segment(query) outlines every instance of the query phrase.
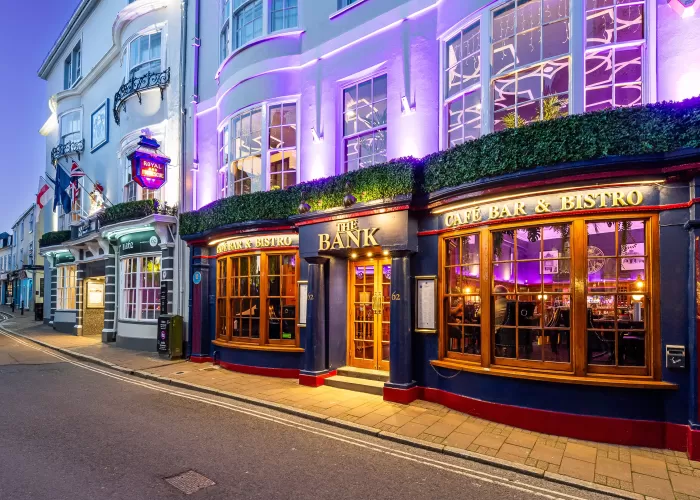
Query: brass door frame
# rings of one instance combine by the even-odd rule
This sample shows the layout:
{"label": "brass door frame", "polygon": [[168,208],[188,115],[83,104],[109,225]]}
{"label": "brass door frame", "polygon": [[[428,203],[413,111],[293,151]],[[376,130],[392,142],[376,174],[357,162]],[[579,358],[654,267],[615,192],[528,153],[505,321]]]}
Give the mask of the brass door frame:
{"label": "brass door frame", "polygon": [[[390,306],[390,286],[385,297],[383,293],[383,281],[382,266],[391,264],[391,259],[366,259],[349,262],[348,271],[349,275],[348,284],[347,333],[347,362],[349,366],[370,369],[389,370],[389,361],[383,361],[382,357],[383,351],[383,309]],[[374,283],[371,301],[373,313],[373,360],[355,358],[355,298],[356,276],[355,269],[359,266],[374,266]]]}

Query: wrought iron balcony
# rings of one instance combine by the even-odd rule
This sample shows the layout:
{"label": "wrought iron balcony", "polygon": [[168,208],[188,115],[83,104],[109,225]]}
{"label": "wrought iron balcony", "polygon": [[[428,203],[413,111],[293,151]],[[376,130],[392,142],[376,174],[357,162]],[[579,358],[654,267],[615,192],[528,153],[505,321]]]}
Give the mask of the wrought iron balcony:
{"label": "wrought iron balcony", "polygon": [[170,82],[170,67],[164,71],[159,73],[148,73],[142,76],[135,76],[122,85],[115,94],[114,101],[113,113],[116,124],[120,125],[120,112],[125,106],[126,100],[134,94],[138,96],[139,103],[141,104],[141,92],[150,89],[159,88],[161,93],[161,99],[163,99],[163,92]]}
{"label": "wrought iron balcony", "polygon": [[71,141],[57,145],[56,147],[51,150],[51,159],[54,164],[60,158],[74,153],[78,153],[78,158],[80,158],[80,153],[84,152],[85,146],[85,140],[81,139],[80,141]]}

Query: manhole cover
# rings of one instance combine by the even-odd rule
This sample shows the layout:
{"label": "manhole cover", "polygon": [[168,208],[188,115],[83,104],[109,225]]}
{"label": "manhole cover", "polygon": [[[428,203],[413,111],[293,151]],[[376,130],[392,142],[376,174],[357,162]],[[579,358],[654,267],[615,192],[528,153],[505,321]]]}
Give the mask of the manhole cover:
{"label": "manhole cover", "polygon": [[192,494],[204,488],[215,485],[216,483],[204,476],[192,470],[180,474],[166,479],[166,482],[188,495]]}

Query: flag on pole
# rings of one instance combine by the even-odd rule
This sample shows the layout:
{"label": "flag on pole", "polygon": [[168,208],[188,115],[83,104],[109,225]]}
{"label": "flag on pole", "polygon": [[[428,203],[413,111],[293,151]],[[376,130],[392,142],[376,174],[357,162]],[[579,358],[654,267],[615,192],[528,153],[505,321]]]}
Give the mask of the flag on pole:
{"label": "flag on pole", "polygon": [[50,192],[51,188],[48,183],[43,176],[40,176],[39,189],[37,195],[36,203],[41,210],[48,202],[50,196]]}
{"label": "flag on pole", "polygon": [[71,167],[71,169],[70,174],[71,178],[77,178],[82,177],[86,175],[84,172],[75,161],[73,161]]}
{"label": "flag on pole", "polygon": [[53,211],[55,212],[57,206],[61,205],[65,214],[70,213],[72,208],[71,197],[67,194],[71,183],[71,178],[59,164],[56,164],[56,179],[54,193],[54,200]]}

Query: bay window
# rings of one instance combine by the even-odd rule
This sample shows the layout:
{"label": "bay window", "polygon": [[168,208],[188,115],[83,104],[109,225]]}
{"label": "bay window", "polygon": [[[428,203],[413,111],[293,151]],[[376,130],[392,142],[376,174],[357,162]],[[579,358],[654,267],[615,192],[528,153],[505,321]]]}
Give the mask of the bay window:
{"label": "bay window", "polygon": [[265,345],[283,345],[294,346],[298,345],[297,306],[298,255],[294,252],[261,252],[252,254],[225,256],[217,259],[216,336],[217,341],[223,343],[241,343]]}
{"label": "bay window", "polygon": [[291,103],[268,106],[268,132],[269,166],[270,189],[284,189],[297,183],[297,164],[296,103]]}
{"label": "bay window", "polygon": [[343,90],[343,135],[344,171],[351,171],[381,163],[387,161],[387,75],[381,75],[357,83]]}
{"label": "bay window", "polygon": [[156,321],[160,312],[160,284],[161,256],[146,256],[125,258],[121,260],[121,277],[122,299],[120,308],[122,320],[151,321]]}
{"label": "bay window", "polygon": [[231,9],[231,0],[222,0],[221,17],[220,42],[220,63],[224,61],[230,52],[231,23],[230,19]]}
{"label": "bay window", "polygon": [[233,20],[234,39],[234,48],[239,48],[263,34],[263,0],[234,0]]}
{"label": "bay window", "polygon": [[219,139],[217,192],[219,197],[236,196],[261,191],[265,189],[285,189],[297,183],[299,167],[297,149],[297,102],[282,102],[278,103],[268,103],[243,110],[235,115],[220,128]]}
{"label": "bay window", "polygon": [[568,114],[570,31],[568,0],[514,0],[493,11],[492,25],[491,68],[493,103],[493,122],[495,131],[517,127],[525,124],[554,118]]}
{"label": "bay window", "polygon": [[160,199],[161,189],[150,189],[144,188],[137,184],[133,177],[132,167],[131,162],[127,160],[125,170],[124,169],[125,181],[123,191],[123,201],[128,202],[142,200]]}
{"label": "bay window", "polygon": [[59,266],[56,268],[57,274],[56,305],[56,309],[61,310],[68,310],[76,308],[76,282],[77,266],[73,265],[67,266]]}
{"label": "bay window", "polygon": [[292,28],[297,26],[297,0],[271,0],[270,28],[270,32],[273,32],[285,29]]}
{"label": "bay window", "polygon": [[160,31],[143,35],[131,41],[129,51],[128,74],[128,78],[141,77],[150,74],[161,73],[161,33]]}
{"label": "bay window", "polygon": [[232,119],[233,143],[233,160],[231,167],[230,194],[236,195],[247,194],[263,190],[262,176],[262,107],[256,107],[238,114]]}
{"label": "bay window", "polygon": [[585,111],[591,111],[613,107],[638,105],[643,103],[643,62],[645,35],[644,0],[586,0],[585,100]]}
{"label": "bay window", "polygon": [[60,144],[66,144],[70,142],[76,142],[82,140],[82,135],[81,124],[82,114],[80,110],[72,110],[61,115],[59,123],[60,135]]}
{"label": "bay window", "polygon": [[441,236],[441,294],[443,347],[441,357],[482,366],[514,371],[530,370],[580,376],[603,375],[648,377],[653,375],[653,335],[657,335],[650,323],[653,291],[650,269],[656,265],[652,242],[658,227],[657,216],[579,218],[514,226],[486,227]]}

